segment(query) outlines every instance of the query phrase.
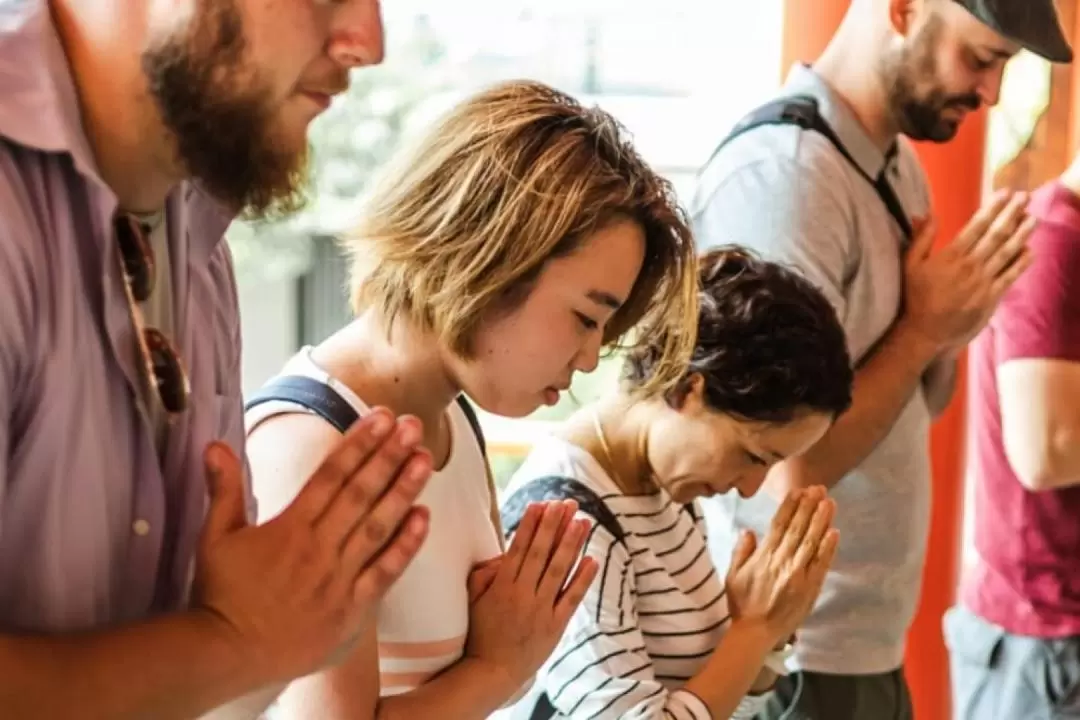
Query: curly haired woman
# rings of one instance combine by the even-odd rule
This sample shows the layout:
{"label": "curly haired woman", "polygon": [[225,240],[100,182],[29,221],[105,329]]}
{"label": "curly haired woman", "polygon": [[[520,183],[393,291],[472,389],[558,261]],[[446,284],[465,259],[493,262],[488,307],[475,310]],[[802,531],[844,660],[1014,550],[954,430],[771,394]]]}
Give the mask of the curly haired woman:
{"label": "curly haired woman", "polygon": [[511,481],[502,516],[512,530],[526,502],[569,496],[596,522],[584,546],[600,570],[539,677],[533,695],[514,709],[531,718],[751,718],[761,706],[776,676],[764,666],[770,653],[783,647],[812,607],[839,540],[831,526],[833,505],[821,487],[792,493],[778,511],[769,534],[759,541],[749,534],[739,539],[726,581],[710,562],[698,497],[735,490],[745,497],[758,491],[770,466],[813,445],[851,403],[853,377],[843,331],[830,305],[816,289],[793,272],[734,248],[713,249],[701,258],[698,333],[692,360],[675,388],[659,391],[647,387],[665,342],[659,335],[629,353],[620,391],[572,416],[555,435],[537,445]]}

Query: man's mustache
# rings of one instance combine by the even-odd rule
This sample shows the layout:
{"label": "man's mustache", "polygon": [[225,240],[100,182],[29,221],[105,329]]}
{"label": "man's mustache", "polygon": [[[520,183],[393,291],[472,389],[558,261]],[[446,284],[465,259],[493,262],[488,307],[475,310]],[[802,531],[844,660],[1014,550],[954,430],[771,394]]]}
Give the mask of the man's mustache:
{"label": "man's mustache", "polygon": [[959,96],[954,96],[946,100],[945,107],[950,108],[961,108],[973,111],[978,110],[983,103],[977,94],[966,94]]}

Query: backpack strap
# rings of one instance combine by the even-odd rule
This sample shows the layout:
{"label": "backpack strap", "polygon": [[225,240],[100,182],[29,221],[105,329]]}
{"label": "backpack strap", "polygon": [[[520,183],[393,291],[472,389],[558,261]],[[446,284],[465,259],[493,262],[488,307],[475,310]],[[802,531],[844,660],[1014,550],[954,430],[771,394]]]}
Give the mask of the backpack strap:
{"label": "backpack strap", "polygon": [[776,99],[755,109],[739,120],[714,150],[706,164],[710,163],[725,146],[737,137],[758,127],[769,125],[796,125],[802,129],[816,132],[824,136],[862,177],[871,184],[909,242],[913,237],[913,228],[894,190],[883,173],[877,178],[870,177],[855,160],[833,129],[821,115],[816,97],[808,95],[795,95]]}
{"label": "backpack strap", "polygon": [[486,460],[487,456],[487,450],[485,437],[478,417],[475,410],[470,402],[464,394],[458,394],[456,400],[472,429],[480,449]]}
{"label": "backpack strap", "polygon": [[[319,416],[343,434],[359,419],[359,414],[347,400],[331,386],[316,379],[301,375],[289,375],[276,377],[249,397],[245,405],[245,413],[262,403],[283,401],[298,405]],[[498,507],[498,493],[488,458],[485,438],[477,415],[471,404],[463,395],[458,395],[457,401],[471,428],[482,455],[491,502],[490,516],[501,544],[504,540]]]}
{"label": "backpack strap", "polygon": [[[275,378],[251,395],[245,404],[245,413],[261,404],[269,402],[289,402],[300,406],[318,415],[335,427],[339,432],[344,433],[359,419],[359,415],[350,403],[329,385],[316,379],[301,375],[288,375]],[[456,400],[469,423],[482,454],[486,457],[486,443],[479,420],[471,404],[463,395],[459,395]]]}
{"label": "backpack strap", "polygon": [[501,514],[502,523],[507,535],[516,531],[527,508],[530,503],[572,499],[578,502],[578,510],[593,518],[600,526],[604,528],[621,544],[625,544],[625,532],[614,513],[593,490],[576,479],[559,476],[545,476],[528,482],[511,495],[502,505]]}
{"label": "backpack strap", "polygon": [[[577,501],[579,510],[591,517],[614,537],[617,542],[625,547],[625,532],[615,515],[599,496],[590,488],[576,479],[560,476],[544,476],[526,483],[508,498],[502,506],[502,521],[508,535],[516,531],[525,512],[530,503],[571,499]],[[529,720],[549,720],[558,714],[546,691],[536,695],[535,703],[529,715]]]}
{"label": "backpack strap", "polygon": [[485,437],[477,414],[471,403],[464,394],[458,394],[457,402],[472,429],[477,443],[481,451],[488,488],[491,501],[490,514],[491,521],[495,529],[501,549],[505,550],[505,532],[503,528],[499,506],[498,491],[488,455]]}
{"label": "backpack strap", "polygon": [[359,415],[350,403],[329,385],[313,378],[301,375],[288,375],[275,378],[251,395],[245,404],[245,413],[266,402],[289,402],[300,406],[319,416],[343,434],[359,419]]}

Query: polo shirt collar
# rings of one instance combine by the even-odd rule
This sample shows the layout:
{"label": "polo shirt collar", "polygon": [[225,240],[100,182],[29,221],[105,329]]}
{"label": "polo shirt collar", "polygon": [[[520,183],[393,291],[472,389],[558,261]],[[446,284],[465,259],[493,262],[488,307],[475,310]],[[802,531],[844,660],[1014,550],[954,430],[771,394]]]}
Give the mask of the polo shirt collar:
{"label": "polo shirt collar", "polygon": [[882,152],[870,137],[844,100],[827,83],[820,75],[807,65],[796,63],[790,71],[784,87],[784,94],[804,94],[812,96],[817,100],[820,114],[836,134],[862,171],[871,178],[877,178],[896,153],[898,144],[894,141],[887,152]]}

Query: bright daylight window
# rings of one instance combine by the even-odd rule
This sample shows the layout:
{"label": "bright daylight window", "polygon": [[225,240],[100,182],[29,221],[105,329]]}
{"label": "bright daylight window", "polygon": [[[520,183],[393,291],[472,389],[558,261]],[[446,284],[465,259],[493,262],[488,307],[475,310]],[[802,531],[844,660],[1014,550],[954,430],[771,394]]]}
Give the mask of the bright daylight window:
{"label": "bright daylight window", "polygon": [[[274,226],[234,226],[229,234],[236,260],[244,325],[244,386],[249,393],[268,379],[303,345],[319,341],[348,321],[343,264],[332,236],[345,229],[370,177],[407,135],[464,94],[501,79],[528,77],[544,81],[609,110],[631,131],[643,156],[674,183],[683,202],[689,202],[696,170],[725,131],[752,103],[774,91],[780,79],[781,2],[724,0],[536,0],[395,0],[383,3],[387,40],[387,62],[379,68],[356,71],[351,91],[311,128],[315,165],[313,201],[304,214]],[[544,408],[526,420],[513,421],[487,415],[482,417],[498,481],[503,483],[522,458],[535,435],[605,389],[618,373],[614,359],[605,360],[596,372],[576,378],[572,391],[555,408]]]}

